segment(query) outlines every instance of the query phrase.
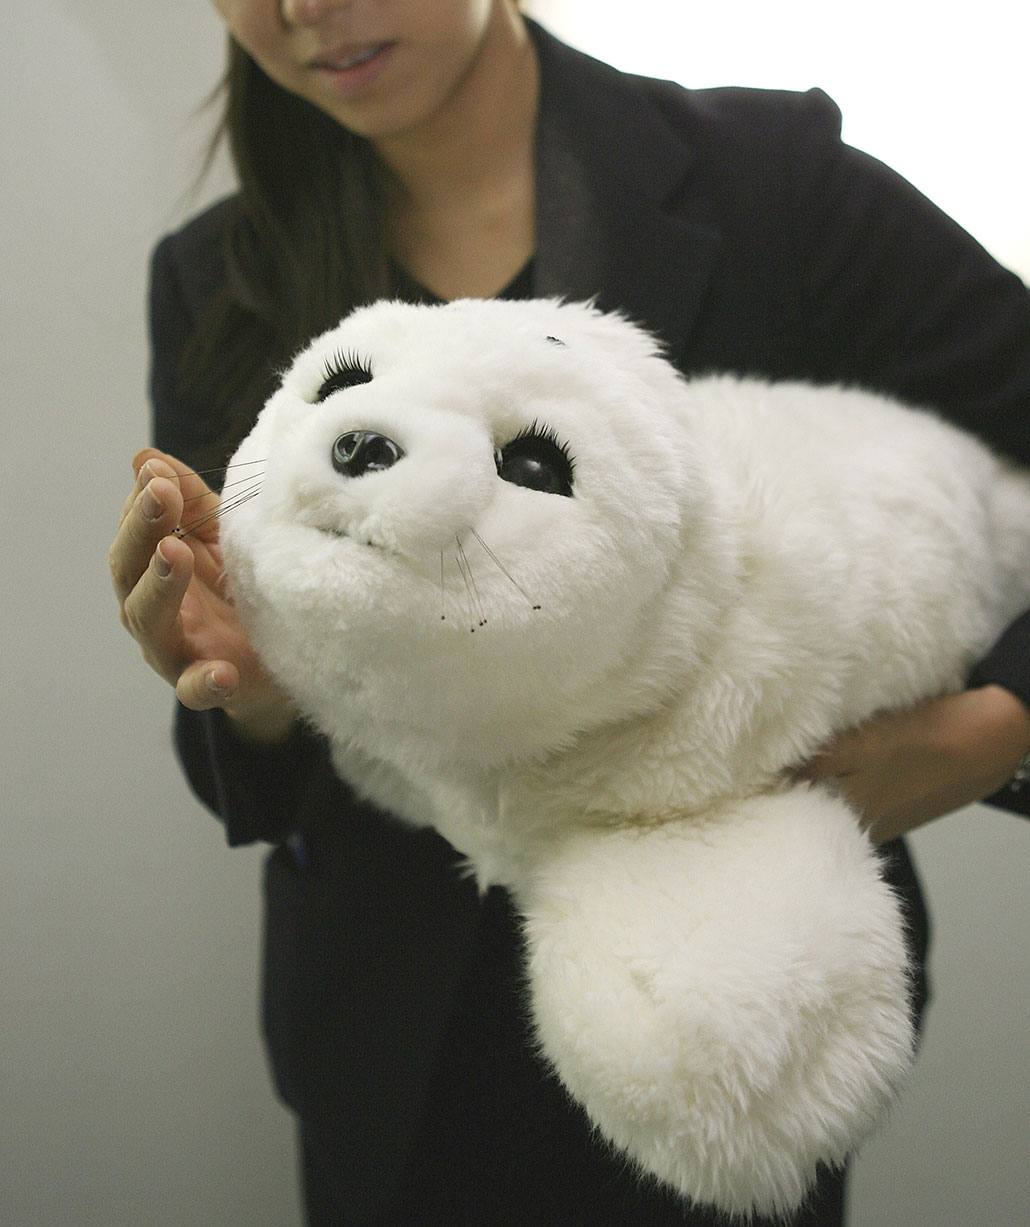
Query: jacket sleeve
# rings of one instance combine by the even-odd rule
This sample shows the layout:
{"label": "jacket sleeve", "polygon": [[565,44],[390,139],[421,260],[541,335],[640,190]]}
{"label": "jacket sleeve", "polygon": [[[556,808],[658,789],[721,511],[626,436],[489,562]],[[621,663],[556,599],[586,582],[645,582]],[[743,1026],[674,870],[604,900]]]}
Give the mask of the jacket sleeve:
{"label": "jacket sleeve", "polygon": [[[796,242],[805,255],[798,265],[806,271],[800,291],[806,316],[817,328],[815,351],[833,356],[824,376],[881,389],[917,405],[928,406],[986,441],[994,450],[1024,466],[1030,465],[1030,292],[1019,277],[1000,266],[969,234],[885,165],[833,139],[802,148],[803,166],[796,179],[805,195],[794,215],[803,221]],[[1017,620],[972,672],[970,685],[1000,684],[1030,706],[1030,611]],[[1030,790],[1006,787],[991,802],[1030,815]]]}
{"label": "jacket sleeve", "polygon": [[793,151],[794,248],[797,253],[799,316],[810,332],[805,347],[818,369],[813,374],[829,382],[855,382],[938,412],[1019,463],[1030,466],[1030,292],[1018,276],[1002,267],[976,240],[888,166],[840,141],[836,121],[829,130],[824,113],[822,125],[809,127]]}
{"label": "jacket sleeve", "polygon": [[330,808],[340,809],[346,802],[341,796],[331,801],[335,794],[349,792],[333,771],[326,744],[319,737],[299,728],[282,748],[271,749],[248,745],[235,736],[221,711],[195,712],[178,705],[175,717],[175,746],[185,774],[196,796],[224,823],[228,843],[233,847],[254,842],[285,843],[321,825]]}

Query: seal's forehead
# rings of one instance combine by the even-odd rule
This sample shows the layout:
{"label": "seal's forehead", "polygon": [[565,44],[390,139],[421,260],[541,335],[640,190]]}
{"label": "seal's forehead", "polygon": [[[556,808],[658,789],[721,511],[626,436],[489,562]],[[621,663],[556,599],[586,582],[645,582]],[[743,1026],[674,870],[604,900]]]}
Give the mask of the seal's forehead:
{"label": "seal's forehead", "polygon": [[355,312],[342,323],[339,332],[370,344],[389,345],[394,342],[427,347],[470,348],[488,345],[493,348],[513,347],[532,340],[545,340],[554,330],[562,314],[561,305],[541,300],[458,300],[450,303],[431,306],[381,302]]}
{"label": "seal's forehead", "polygon": [[399,302],[379,302],[358,310],[344,320],[334,332],[337,339],[387,347],[395,343],[417,345],[473,348],[487,344],[495,348],[513,347],[518,344],[582,342],[597,335],[598,324],[605,318],[588,304],[564,303],[557,300],[486,300],[465,299],[438,305],[416,305]]}
{"label": "seal's forehead", "polygon": [[287,382],[303,393],[325,378],[326,368],[342,362],[369,367],[375,376],[407,372],[430,380],[447,371],[463,370],[468,378],[486,375],[515,378],[547,360],[555,349],[576,343],[565,341],[582,326],[575,311],[547,301],[504,302],[500,301],[461,300],[438,306],[416,305],[398,302],[380,302],[354,312],[333,329],[316,339],[297,359]]}
{"label": "seal's forehead", "polygon": [[589,304],[539,300],[462,300],[437,306],[382,301],[356,311],[302,352],[282,382],[284,399],[314,404],[325,399],[319,392],[329,380],[346,389],[360,384],[365,404],[388,396],[396,403],[449,405],[503,429],[519,414],[554,418],[561,403],[567,414],[590,404],[594,418],[618,417],[631,408],[637,420],[654,409],[673,375],[657,357],[654,339],[622,318],[601,312]]}

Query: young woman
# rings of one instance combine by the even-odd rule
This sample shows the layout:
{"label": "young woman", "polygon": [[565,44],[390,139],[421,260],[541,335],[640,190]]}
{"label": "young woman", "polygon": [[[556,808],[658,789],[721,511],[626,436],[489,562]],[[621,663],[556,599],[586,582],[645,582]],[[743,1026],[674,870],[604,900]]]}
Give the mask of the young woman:
{"label": "young woman", "polygon": [[[662,336],[683,372],[719,369],[873,386],[943,413],[1023,462],[1030,462],[1030,294],[957,227],[887,169],[839,142],[839,115],[827,97],[741,90],[693,91],[621,74],[566,47],[520,15],[514,0],[215,0],[231,35],[225,123],[242,189],[162,242],[153,257],[151,310],[156,448],[141,452],[110,562],[124,621],[150,664],[177,689],[179,751],[193,787],[225,823],[230,844],[267,840],[265,1026],[278,1092],[298,1116],[308,1220],[314,1224],[466,1225],[707,1224],[716,1219],[640,1182],[601,1146],[534,1056],[520,1006],[518,929],[501,890],[480,901],[454,871],[454,852],[433,833],[413,833],[355,799],[254,657],[219,586],[217,527],[185,541],[172,536],[186,496],[218,501],[192,469],[221,465],[271,387],[273,371],[307,338],[359,303],[388,293],[418,298],[559,294],[621,308]],[[1017,622],[978,668],[965,693],[885,717],[842,738],[805,771],[838,777],[881,840],[981,797],[1030,813],[1026,794],[1009,784],[1030,745],[1030,616]],[[926,920],[907,853],[898,841],[883,843],[888,873],[907,899],[917,966],[925,958]],[[797,1224],[842,1224],[842,1178],[828,1175]]]}

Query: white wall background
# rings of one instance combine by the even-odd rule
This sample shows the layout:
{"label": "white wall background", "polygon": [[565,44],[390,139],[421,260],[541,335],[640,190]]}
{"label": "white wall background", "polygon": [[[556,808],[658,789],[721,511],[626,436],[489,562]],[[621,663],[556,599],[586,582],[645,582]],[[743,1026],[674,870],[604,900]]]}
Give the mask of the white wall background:
{"label": "white wall background", "polygon": [[[193,114],[221,70],[220,29],[205,0],[38,0],[32,5],[4,5],[0,16],[2,289],[2,545],[2,779],[0,865],[0,1225],[29,1227],[297,1227],[291,1123],[271,1097],[257,1033],[258,852],[225,852],[218,829],[186,792],[169,750],[170,694],[142,665],[117,623],[105,559],[136,447],[146,441],[144,294],[146,256],[155,239],[228,183],[224,169],[198,194],[187,194],[209,123]],[[700,84],[823,85],[845,108],[847,137],[900,168],[1008,263],[1030,278],[1025,5],[985,0],[973,11],[894,0],[832,6],[802,0],[728,5],[706,19],[681,0],[538,0],[552,28],[617,65]],[[978,808],[943,821],[914,839],[936,915],[935,1004],[915,1086],[887,1131],[860,1160],[855,1181],[853,1227],[1025,1227],[1030,1199],[1029,908],[1030,831],[1020,820]]]}

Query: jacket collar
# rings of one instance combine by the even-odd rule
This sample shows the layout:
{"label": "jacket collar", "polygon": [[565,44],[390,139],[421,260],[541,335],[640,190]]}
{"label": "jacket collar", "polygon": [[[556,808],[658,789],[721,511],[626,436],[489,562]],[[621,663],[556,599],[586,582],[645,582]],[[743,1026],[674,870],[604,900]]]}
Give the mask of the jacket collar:
{"label": "jacket collar", "polygon": [[595,299],[602,310],[618,309],[660,336],[674,361],[680,357],[712,267],[720,237],[714,231],[685,222],[669,208],[686,181],[694,154],[632,79],[560,42],[534,23],[529,22],[540,62],[541,92],[537,136],[537,204],[534,294],[577,300]]}

